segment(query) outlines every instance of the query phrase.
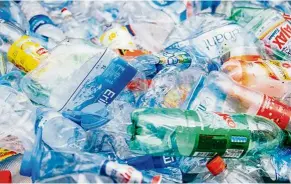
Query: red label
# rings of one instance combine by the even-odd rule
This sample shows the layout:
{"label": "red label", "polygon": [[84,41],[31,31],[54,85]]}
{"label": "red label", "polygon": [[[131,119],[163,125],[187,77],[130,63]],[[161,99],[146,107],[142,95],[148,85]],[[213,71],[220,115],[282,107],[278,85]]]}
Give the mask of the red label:
{"label": "red label", "polygon": [[153,184],[160,184],[161,182],[162,176],[161,175],[158,175],[154,176],[151,182]]}
{"label": "red label", "polygon": [[218,115],[223,118],[229,127],[234,128],[236,127],[236,125],[234,121],[232,119],[228,114],[219,113],[215,113]]}
{"label": "red label", "polygon": [[287,24],[286,27],[283,27],[283,25],[280,29],[280,33],[275,37],[275,40],[273,40],[273,43],[277,45],[280,48],[278,49],[282,49],[282,48],[290,38],[291,36],[291,28],[289,24]]}
{"label": "red label", "polygon": [[42,55],[48,52],[46,49],[42,48],[41,48],[35,52],[39,55]]}
{"label": "red label", "polygon": [[264,95],[264,99],[262,104],[257,114],[257,115],[265,117],[275,122],[281,129],[285,129],[287,126],[289,122],[291,114],[291,107],[290,107],[271,97]]}

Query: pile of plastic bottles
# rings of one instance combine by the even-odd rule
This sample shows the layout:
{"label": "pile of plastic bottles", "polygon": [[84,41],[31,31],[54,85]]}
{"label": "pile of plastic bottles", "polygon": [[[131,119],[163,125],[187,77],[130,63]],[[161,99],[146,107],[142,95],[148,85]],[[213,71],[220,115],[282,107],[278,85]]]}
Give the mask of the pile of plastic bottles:
{"label": "pile of plastic bottles", "polygon": [[44,0],[40,1],[0,1],[0,183],[20,182],[55,183],[235,183],[291,182],[291,3],[287,1],[161,1],[89,1]]}

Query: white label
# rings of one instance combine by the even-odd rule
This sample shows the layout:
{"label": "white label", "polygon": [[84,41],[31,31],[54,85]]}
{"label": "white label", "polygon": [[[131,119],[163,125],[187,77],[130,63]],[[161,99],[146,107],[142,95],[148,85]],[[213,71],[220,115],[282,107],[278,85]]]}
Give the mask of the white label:
{"label": "white label", "polygon": [[115,162],[110,161],[106,164],[105,169],[105,171],[106,175],[112,177],[116,182],[121,183],[142,183],[142,177],[143,179],[142,173],[133,168],[133,167],[126,165],[119,164]]}
{"label": "white label", "polygon": [[214,152],[196,152],[192,155],[195,157],[212,157],[216,155],[216,153]]}
{"label": "white label", "polygon": [[238,158],[243,154],[244,150],[238,149],[227,149],[223,156],[224,157]]}
{"label": "white label", "polygon": [[193,40],[194,44],[198,46],[205,54],[211,58],[215,58],[226,52],[230,47],[235,46],[242,45],[243,41],[240,35],[241,29],[238,25],[230,24],[204,33],[197,37]]}

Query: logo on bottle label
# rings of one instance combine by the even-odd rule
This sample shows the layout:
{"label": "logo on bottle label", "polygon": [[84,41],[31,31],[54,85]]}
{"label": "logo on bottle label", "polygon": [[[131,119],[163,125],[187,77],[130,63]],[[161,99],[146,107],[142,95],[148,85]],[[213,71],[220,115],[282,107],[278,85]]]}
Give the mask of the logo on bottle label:
{"label": "logo on bottle label", "polygon": [[4,160],[17,154],[16,152],[7,150],[7,149],[0,148],[0,162]]}
{"label": "logo on bottle label", "polygon": [[48,16],[44,15],[35,15],[37,16],[33,16],[29,21],[30,28],[32,32],[36,32],[38,28],[42,26],[42,25],[49,24],[54,25],[54,24],[50,18]]}
{"label": "logo on bottle label", "polygon": [[232,119],[230,116],[231,115],[220,113],[215,113],[218,115],[223,118],[223,119],[227,124],[230,128],[236,128],[236,124]]}
{"label": "logo on bottle label", "polygon": [[289,122],[291,115],[291,107],[288,106],[273,98],[266,95],[264,95],[263,102],[257,114],[258,115],[265,117],[271,120],[277,124],[281,129],[285,129],[287,126]]}
{"label": "logo on bottle label", "polygon": [[18,40],[11,45],[8,51],[7,56],[9,60],[19,68],[27,72],[31,71],[37,67],[41,59],[45,58],[47,55],[48,51],[40,45],[39,44],[32,41],[29,36],[24,35]]}
{"label": "logo on bottle label", "polygon": [[291,35],[291,28],[289,23],[288,23],[284,25],[283,25],[279,28],[276,29],[275,32],[278,30],[277,34],[274,38],[274,40],[272,40],[272,44],[273,43],[281,50],[283,47],[287,42],[290,39]]}

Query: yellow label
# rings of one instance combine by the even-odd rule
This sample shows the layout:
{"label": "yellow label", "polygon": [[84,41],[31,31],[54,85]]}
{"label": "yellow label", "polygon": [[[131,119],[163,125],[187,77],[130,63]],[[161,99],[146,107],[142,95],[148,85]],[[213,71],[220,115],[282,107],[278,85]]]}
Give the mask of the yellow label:
{"label": "yellow label", "polygon": [[18,154],[16,152],[7,150],[2,148],[0,148],[0,161],[2,161],[12,156]]}
{"label": "yellow label", "polygon": [[14,64],[19,68],[27,72],[31,71],[37,67],[41,59],[42,59],[48,55],[48,51],[43,47],[39,44],[32,41],[29,36],[25,35],[18,40],[13,43],[9,49],[7,56],[8,56],[8,60],[12,62]]}

